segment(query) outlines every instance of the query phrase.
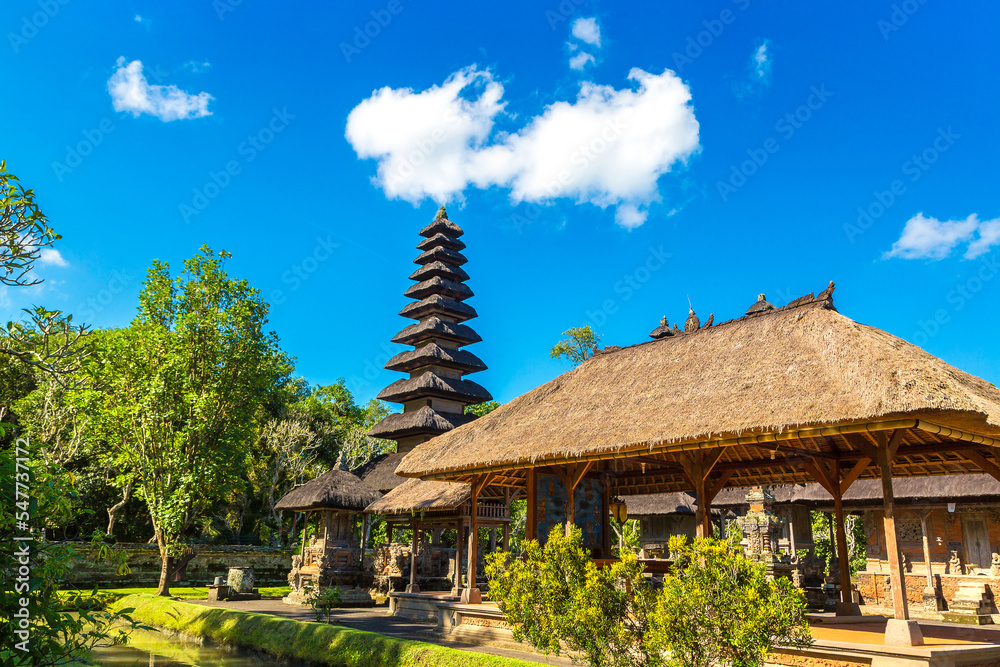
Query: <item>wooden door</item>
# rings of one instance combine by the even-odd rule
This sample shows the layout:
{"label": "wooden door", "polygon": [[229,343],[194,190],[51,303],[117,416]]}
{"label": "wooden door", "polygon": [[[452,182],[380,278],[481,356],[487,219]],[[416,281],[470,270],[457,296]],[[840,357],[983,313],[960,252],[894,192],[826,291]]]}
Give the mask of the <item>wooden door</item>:
{"label": "wooden door", "polygon": [[964,519],[966,538],[966,557],[968,565],[976,567],[976,573],[981,573],[989,570],[992,558],[986,519],[979,517],[968,517]]}

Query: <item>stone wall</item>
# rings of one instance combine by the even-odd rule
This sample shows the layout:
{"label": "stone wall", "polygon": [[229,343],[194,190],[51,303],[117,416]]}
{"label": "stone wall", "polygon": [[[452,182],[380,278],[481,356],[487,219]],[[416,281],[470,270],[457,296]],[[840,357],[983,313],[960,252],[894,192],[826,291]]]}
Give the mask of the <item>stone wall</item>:
{"label": "stone wall", "polygon": [[[886,591],[885,584],[886,573],[860,572],[855,576],[862,604],[892,608],[891,589]],[[986,585],[995,601],[1000,593],[1000,581],[991,577],[962,575],[934,575],[935,586],[941,593],[946,603],[953,599],[960,583],[971,580]],[[923,593],[926,586],[926,575],[908,573],[906,577],[907,600],[919,609],[923,603]],[[999,613],[994,605],[993,613]]]}
{"label": "stone wall", "polygon": [[[255,586],[287,586],[287,576],[291,569],[292,550],[258,547],[212,545],[195,547],[197,554],[187,565],[182,580],[171,584],[179,586],[204,586],[211,583],[216,576],[226,576],[228,568],[234,566],[245,566],[254,567]],[[88,549],[77,549],[85,558],[71,569],[65,579],[69,584],[82,589],[98,586],[104,588],[133,587],[154,587],[158,585],[161,563],[158,550],[155,546],[140,544],[121,544],[128,554],[128,564],[132,571],[129,575],[119,576],[109,564],[96,562]]]}

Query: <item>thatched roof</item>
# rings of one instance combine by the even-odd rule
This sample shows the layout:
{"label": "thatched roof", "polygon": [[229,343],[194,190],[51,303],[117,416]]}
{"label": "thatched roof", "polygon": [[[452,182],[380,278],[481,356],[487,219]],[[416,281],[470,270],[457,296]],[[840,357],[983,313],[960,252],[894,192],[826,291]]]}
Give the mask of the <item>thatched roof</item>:
{"label": "thatched roof", "polygon": [[438,367],[450,368],[468,373],[481,371],[486,369],[486,365],[474,354],[469,351],[444,347],[431,343],[412,350],[408,350],[394,356],[385,365],[386,370],[409,372],[432,364]]}
{"label": "thatched roof", "polygon": [[416,302],[410,303],[400,311],[399,315],[411,319],[422,319],[426,316],[431,315],[443,314],[459,322],[472,319],[478,316],[476,310],[468,304],[438,295],[433,295]]}
{"label": "thatched roof", "polygon": [[406,327],[393,338],[392,342],[401,344],[416,345],[426,340],[434,338],[442,340],[448,340],[460,345],[466,345],[481,341],[481,337],[469,326],[445,321],[436,316],[432,316],[426,320]]}
{"label": "thatched roof", "polygon": [[404,296],[416,299],[422,299],[434,294],[438,294],[445,297],[460,300],[471,298],[474,294],[468,286],[462,283],[456,282],[439,277],[434,277],[413,285],[404,292]]}
{"label": "thatched roof", "polygon": [[414,259],[414,263],[422,265],[434,262],[441,262],[455,266],[460,266],[466,264],[468,260],[461,253],[442,247],[437,247],[423,252]]}
{"label": "thatched roof", "polygon": [[326,509],[342,509],[360,511],[381,497],[382,494],[372,488],[356,475],[344,470],[334,469],[290,491],[276,503],[275,508],[279,510],[308,511]]}
{"label": "thatched roof", "polygon": [[[779,470],[764,483],[805,481],[810,478],[780,444],[790,438],[829,457],[835,451],[861,456],[845,435],[845,425],[856,425],[856,434],[882,428],[878,423],[907,419],[907,439],[898,456],[903,457],[918,446],[935,453],[931,460],[894,474],[936,474],[977,471],[950,454],[949,443],[984,436],[1000,439],[1000,391],[990,383],[955,368],[915,346],[881,330],[852,321],[832,308],[832,287],[818,297],[797,299],[791,307],[768,310],[716,325],[596,355],[573,370],[505,404],[488,415],[418,446],[405,457],[397,472],[405,476],[459,479],[478,471],[507,470],[561,461],[606,459],[619,452],[656,453],[724,446],[723,462],[735,469],[731,485],[754,483],[763,476],[748,476],[746,460],[760,461],[759,470],[773,470],[757,442],[777,449]],[[663,472],[663,485],[681,481],[680,474]]]}
{"label": "thatched roof", "polygon": [[469,485],[445,482],[436,482],[413,479],[407,479],[404,483],[396,487],[384,496],[367,507],[366,512],[377,514],[406,514],[434,510],[453,510],[471,498],[471,490]]}
{"label": "thatched roof", "polygon": [[[408,412],[390,414],[369,430],[369,436],[388,439],[395,439],[415,434],[432,434],[443,433],[475,419],[475,415],[439,412],[426,405],[419,409]],[[397,478],[401,481],[406,478]]]}
{"label": "thatched roof", "polygon": [[[893,494],[895,502],[902,505],[919,504],[939,504],[962,501],[1000,503],[1000,481],[988,474],[970,474],[959,476],[903,477],[893,478]],[[634,517],[693,513],[697,505],[693,495],[685,491],[671,493],[647,494],[624,497],[629,515]],[[797,504],[815,508],[830,509],[833,505],[833,497],[820,484],[813,483],[769,487],[776,505]],[[854,482],[843,497],[844,507],[848,510],[870,507],[878,510],[883,504],[881,480],[867,479]],[[712,509],[737,509],[748,505],[746,497],[751,487],[723,489],[712,502]]]}
{"label": "thatched roof", "polygon": [[[379,455],[354,471],[370,488],[386,493],[405,482],[407,478],[397,476],[394,472],[404,456],[402,452]],[[381,427],[381,423],[376,427]]]}
{"label": "thatched roof", "polygon": [[457,238],[463,235],[463,231],[459,226],[448,219],[445,208],[441,206],[433,222],[429,224],[420,230],[419,235],[426,238],[430,238],[438,234],[442,234],[453,238]]}
{"label": "thatched roof", "polygon": [[441,233],[438,233],[420,242],[416,247],[422,251],[437,247],[444,247],[451,250],[460,251],[467,247],[464,242],[456,238],[451,237]]}
{"label": "thatched roof", "polygon": [[480,385],[470,380],[460,380],[440,376],[431,371],[427,371],[416,377],[398,380],[392,383],[380,392],[376,398],[386,401],[402,403],[417,398],[434,396],[471,404],[475,404],[492,400],[492,395]]}
{"label": "thatched roof", "polygon": [[417,281],[423,281],[431,278],[438,277],[458,282],[470,279],[468,273],[459,267],[446,264],[442,262],[437,261],[421,266],[410,274],[409,279]]}

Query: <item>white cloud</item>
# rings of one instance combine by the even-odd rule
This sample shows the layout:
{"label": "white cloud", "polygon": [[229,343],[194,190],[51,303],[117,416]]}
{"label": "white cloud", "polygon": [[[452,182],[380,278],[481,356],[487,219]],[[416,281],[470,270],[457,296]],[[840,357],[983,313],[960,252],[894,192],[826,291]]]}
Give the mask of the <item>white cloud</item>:
{"label": "white cloud", "polygon": [[975,213],[962,220],[944,221],[926,217],[921,212],[906,222],[900,238],[888,252],[884,253],[883,258],[919,259],[941,260],[949,256],[955,248],[964,243],[969,243],[963,258],[973,259],[989,251],[993,246],[1000,245],[1000,218],[981,222]]}
{"label": "white cloud", "polygon": [[600,28],[595,18],[579,18],[573,22],[571,30],[573,36],[589,44],[596,46],[600,49],[601,43],[601,39]]}
{"label": "white cloud", "polygon": [[572,57],[569,62],[570,67],[575,70],[583,70],[588,63],[594,63],[595,59],[593,55],[585,52],[580,52],[580,53]]}
{"label": "white cloud", "polygon": [[768,53],[769,40],[763,40],[759,45],[752,57],[752,61],[751,66],[758,79],[769,81],[771,74],[771,62]]}
{"label": "white cloud", "polygon": [[135,116],[145,113],[156,117],[165,122],[182,119],[190,119],[212,115],[207,106],[213,97],[205,92],[192,95],[174,86],[150,85],[143,74],[143,66],[139,59],[126,64],[124,56],[117,59],[117,68],[108,81],[108,88],[115,110],[128,112]]}
{"label": "white cloud", "polygon": [[211,63],[207,61],[202,61],[190,60],[184,63],[183,68],[193,73],[200,73],[206,71],[211,67]]}
{"label": "white cloud", "polygon": [[39,260],[40,264],[48,266],[67,267],[70,265],[61,254],[59,250],[52,248],[43,248],[39,255]]}
{"label": "white cloud", "polygon": [[441,85],[422,90],[381,88],[349,113],[345,136],[360,157],[377,159],[375,183],[390,197],[417,203],[428,197],[440,203],[462,199],[465,188],[509,188],[512,201],[548,202],[565,197],[603,207],[617,206],[616,222],[630,228],[644,223],[647,205],[659,199],[657,179],[699,150],[699,125],[692,108],[690,90],[671,70],[655,75],[634,67],[628,77],[635,85],[621,90],[583,81],[576,100],[551,103],[538,115],[523,119],[518,130],[507,133],[494,131],[494,122],[504,109],[503,87],[489,72],[470,67],[454,73]]}

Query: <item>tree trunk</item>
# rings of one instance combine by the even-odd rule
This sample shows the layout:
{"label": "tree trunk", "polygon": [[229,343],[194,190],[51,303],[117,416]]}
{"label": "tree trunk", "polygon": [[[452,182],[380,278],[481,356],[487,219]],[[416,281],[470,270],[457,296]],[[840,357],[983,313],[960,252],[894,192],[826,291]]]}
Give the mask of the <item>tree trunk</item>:
{"label": "tree trunk", "polygon": [[159,583],[156,594],[158,596],[170,597],[170,579],[173,567],[173,558],[169,556],[163,533],[158,530],[156,536],[160,552],[161,560],[161,569]]}
{"label": "tree trunk", "polygon": [[117,513],[125,506],[130,497],[133,484],[130,480],[123,492],[122,500],[113,506],[107,509],[108,517],[108,523],[106,533],[107,537],[112,537],[117,517]]}

